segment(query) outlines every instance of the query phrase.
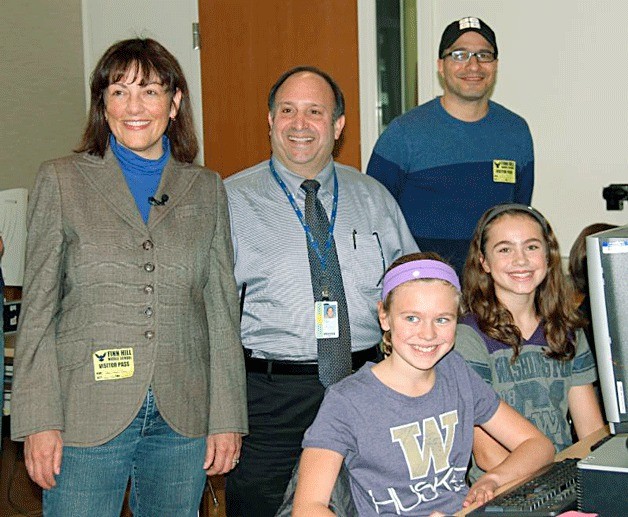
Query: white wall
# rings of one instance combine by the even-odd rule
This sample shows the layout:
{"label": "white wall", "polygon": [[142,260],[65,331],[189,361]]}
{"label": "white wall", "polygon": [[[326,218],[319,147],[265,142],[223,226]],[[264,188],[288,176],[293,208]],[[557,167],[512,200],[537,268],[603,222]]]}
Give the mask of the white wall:
{"label": "white wall", "polygon": [[606,211],[601,189],[611,183],[628,183],[628,66],[628,46],[626,35],[628,4],[623,0],[608,0],[601,2],[590,0],[529,0],[525,2],[501,0],[458,0],[454,3],[435,0],[419,0],[419,36],[424,43],[419,52],[421,76],[419,89],[421,102],[441,93],[435,66],[440,35],[447,24],[464,16],[479,16],[495,30],[499,49],[499,72],[493,99],[523,116],[529,123],[535,144],[536,176],[533,204],[547,216],[559,239],[562,254],[566,255],[580,229],[593,222],[628,223],[628,205],[621,211]]}
{"label": "white wall", "polygon": [[80,0],[1,0],[0,5],[0,117],[3,126],[0,132],[0,190],[20,187],[30,189],[41,161],[70,154],[79,142],[85,120],[85,105],[83,83],[83,65]]}

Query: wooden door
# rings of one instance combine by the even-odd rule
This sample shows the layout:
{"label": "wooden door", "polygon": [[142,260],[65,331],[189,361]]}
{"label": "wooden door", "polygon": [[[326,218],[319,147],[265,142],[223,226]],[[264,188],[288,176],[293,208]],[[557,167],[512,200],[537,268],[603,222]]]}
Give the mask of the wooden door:
{"label": "wooden door", "polygon": [[269,157],[270,153],[267,118],[267,98],[270,87],[285,70],[298,65],[314,65],[329,73],[339,84],[345,96],[347,121],[342,139],[336,151],[338,161],[360,168],[360,123],[359,118],[357,2],[346,0],[199,0],[199,18],[201,38],[201,79],[203,104],[205,165],[226,177]]}

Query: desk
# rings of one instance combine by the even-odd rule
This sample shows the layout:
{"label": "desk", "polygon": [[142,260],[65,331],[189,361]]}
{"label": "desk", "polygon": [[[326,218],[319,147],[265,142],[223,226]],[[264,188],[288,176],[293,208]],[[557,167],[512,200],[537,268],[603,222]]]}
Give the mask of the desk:
{"label": "desk", "polygon": [[14,353],[16,334],[15,332],[9,334],[5,332],[5,342],[4,346],[5,358],[14,358]]}
{"label": "desk", "polygon": [[[608,426],[605,426],[560,452],[555,457],[555,461],[559,461],[568,458],[584,458],[589,454],[593,445],[610,433]],[[496,496],[503,492],[521,482],[521,480],[516,480],[501,486],[496,492]],[[455,516],[464,516],[480,505],[478,504],[474,504],[467,508],[456,513]]]}

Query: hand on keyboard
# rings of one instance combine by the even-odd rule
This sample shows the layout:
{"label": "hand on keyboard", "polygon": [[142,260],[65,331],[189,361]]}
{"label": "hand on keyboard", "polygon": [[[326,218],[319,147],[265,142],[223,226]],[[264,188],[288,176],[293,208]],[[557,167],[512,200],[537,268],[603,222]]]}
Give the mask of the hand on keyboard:
{"label": "hand on keyboard", "polygon": [[554,463],[543,469],[531,479],[520,484],[499,495],[487,504],[471,512],[469,516],[493,516],[497,514],[505,516],[509,515],[536,517],[556,516],[565,511],[575,509],[577,501],[577,459],[566,459]]}
{"label": "hand on keyboard", "polygon": [[498,483],[491,474],[485,474],[472,485],[464,502],[463,503],[463,509],[475,503],[483,504],[490,500],[494,497],[496,489],[498,488]]}

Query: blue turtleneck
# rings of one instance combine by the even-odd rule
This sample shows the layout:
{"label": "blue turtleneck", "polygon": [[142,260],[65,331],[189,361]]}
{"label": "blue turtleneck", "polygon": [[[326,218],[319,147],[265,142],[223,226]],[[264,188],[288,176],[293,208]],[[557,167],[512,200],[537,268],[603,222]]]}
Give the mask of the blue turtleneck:
{"label": "blue turtleneck", "polygon": [[159,159],[155,160],[147,159],[140,156],[118,143],[113,134],[111,134],[109,141],[113,154],[115,155],[120,166],[130,191],[134,198],[139,211],[145,223],[148,221],[151,206],[148,201],[149,197],[154,196],[158,188],[163,170],[170,157],[170,146],[169,141],[166,135],[162,135],[163,154]]}

